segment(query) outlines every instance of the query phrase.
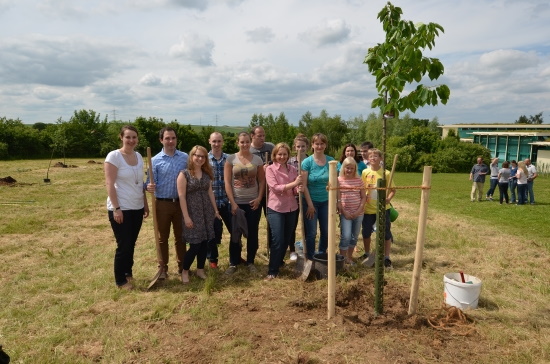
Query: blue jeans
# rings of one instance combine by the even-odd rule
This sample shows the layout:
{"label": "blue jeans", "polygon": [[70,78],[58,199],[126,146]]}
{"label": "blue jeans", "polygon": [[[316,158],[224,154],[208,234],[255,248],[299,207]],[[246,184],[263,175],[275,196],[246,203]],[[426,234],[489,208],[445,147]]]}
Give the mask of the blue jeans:
{"label": "blue jeans", "polygon": [[230,204],[228,203],[219,207],[219,213],[222,218],[222,220],[215,218],[214,221],[214,228],[215,238],[209,241],[208,240],[207,255],[208,261],[217,263],[219,254],[218,251],[218,245],[221,244],[221,240],[223,233],[223,225],[225,225],[230,234],[231,230],[231,223],[232,217]]}
{"label": "blue jeans", "polygon": [[522,205],[526,203],[527,195],[527,184],[519,184],[517,185],[518,193],[518,205]]}
{"label": "blue jeans", "polygon": [[[259,223],[261,216],[261,209],[260,207],[253,211],[250,204],[238,204],[238,207],[244,211],[247,222],[248,229],[247,246],[247,259],[246,257],[247,264],[253,264],[258,248],[258,233]],[[229,254],[230,252],[230,265],[236,265],[240,264],[242,248],[242,244],[238,243],[230,243]]]}
{"label": "blue jeans", "polygon": [[120,224],[115,222],[113,212],[109,210],[108,215],[109,219],[117,244],[114,260],[114,271],[115,281],[118,287],[127,283],[127,277],[133,277],[134,252],[135,246],[143,221],[144,209],[138,210],[122,210],[123,216],[123,223]]}
{"label": "blue jeans", "polygon": [[358,238],[361,231],[362,224],[363,218],[363,213],[353,220],[349,220],[344,217],[344,215],[340,215],[341,236],[339,248],[342,250],[354,249],[357,243]]}
{"label": "blue jeans", "polygon": [[271,229],[271,236],[270,253],[268,275],[278,275],[282,260],[287,248],[290,244],[295,226],[295,217],[298,213],[297,210],[290,212],[281,213],[268,208],[267,209],[267,218]]}
{"label": "blue jeans", "polygon": [[513,178],[509,180],[509,186],[511,193],[511,203],[516,203],[516,195],[517,183],[517,179],[515,178]]}
{"label": "blue jeans", "polygon": [[492,197],[496,188],[498,184],[498,178],[491,178],[490,181],[490,187],[486,194],[487,197],[491,196]]}
{"label": "blue jeans", "polygon": [[[317,232],[317,222],[319,222],[320,231],[319,248],[318,253],[326,253],[328,245],[328,201],[320,202],[313,201],[313,205],[316,210],[312,219],[308,219],[305,212],[304,215],[304,225],[306,240],[307,258],[311,260],[315,252],[315,243]],[[307,211],[307,203],[304,198],[303,203],[303,212]]]}
{"label": "blue jeans", "polygon": [[530,204],[534,204],[535,203],[533,187],[534,181],[533,182],[532,180],[527,182],[526,201],[527,203],[527,196],[528,194]]}

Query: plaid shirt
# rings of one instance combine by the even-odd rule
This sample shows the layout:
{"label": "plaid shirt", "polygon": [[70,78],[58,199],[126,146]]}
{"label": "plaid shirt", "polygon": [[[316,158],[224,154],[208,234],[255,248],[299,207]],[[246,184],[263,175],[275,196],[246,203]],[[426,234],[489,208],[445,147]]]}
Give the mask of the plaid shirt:
{"label": "plaid shirt", "polygon": [[217,160],[210,150],[208,154],[210,163],[212,167],[214,175],[214,178],[212,182],[212,187],[216,203],[218,208],[224,205],[230,204],[225,190],[224,177],[224,166],[228,155],[222,152],[221,159]]}

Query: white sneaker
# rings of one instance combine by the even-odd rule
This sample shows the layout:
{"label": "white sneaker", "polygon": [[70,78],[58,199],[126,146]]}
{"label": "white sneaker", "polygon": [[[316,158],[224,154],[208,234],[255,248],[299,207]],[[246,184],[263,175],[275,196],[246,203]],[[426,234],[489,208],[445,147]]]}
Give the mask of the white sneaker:
{"label": "white sneaker", "polygon": [[298,257],[297,253],[295,252],[291,252],[290,255],[290,260],[292,261],[296,261]]}

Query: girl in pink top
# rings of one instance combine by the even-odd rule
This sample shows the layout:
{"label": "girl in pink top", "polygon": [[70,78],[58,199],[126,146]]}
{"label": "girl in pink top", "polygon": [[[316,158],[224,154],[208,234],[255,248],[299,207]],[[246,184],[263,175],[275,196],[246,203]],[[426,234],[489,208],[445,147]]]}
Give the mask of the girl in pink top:
{"label": "girl in pink top", "polygon": [[345,257],[345,261],[349,264],[353,264],[352,256],[356,245],[361,228],[364,212],[364,207],[366,200],[366,194],[364,185],[357,173],[357,164],[354,158],[348,156],[343,162],[340,170],[340,174],[338,178],[339,189],[338,196],[338,211],[340,215],[341,235],[340,246],[340,254]]}
{"label": "girl in pink top", "polygon": [[270,192],[267,204],[267,218],[271,229],[272,239],[270,249],[270,253],[269,268],[266,280],[271,280],[277,277],[283,256],[292,238],[292,232],[296,227],[295,222],[298,211],[298,206],[295,196],[297,192],[297,187],[303,182],[297,170],[294,166],[287,164],[290,154],[290,147],[285,143],[279,143],[274,148],[272,152],[272,159],[274,163],[266,168],[266,182],[269,187]]}

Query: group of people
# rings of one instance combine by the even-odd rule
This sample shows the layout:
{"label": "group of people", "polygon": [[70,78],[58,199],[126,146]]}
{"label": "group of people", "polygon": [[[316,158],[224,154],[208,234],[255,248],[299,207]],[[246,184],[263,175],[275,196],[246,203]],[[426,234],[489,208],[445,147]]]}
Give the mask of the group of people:
{"label": "group of people", "polygon": [[[516,162],[515,160],[503,162],[500,168],[498,164],[499,158],[493,158],[489,167],[483,163],[483,157],[477,157],[477,163],[472,168],[470,175],[470,179],[473,183],[471,193],[471,202],[482,201],[483,191],[483,187],[486,175],[490,173],[490,187],[486,194],[486,200],[493,201],[493,195],[498,185],[499,191],[499,203],[523,205],[528,203],[535,205],[534,188],[533,189],[534,181],[538,176],[536,168],[528,157],[523,161]],[[510,197],[507,191],[510,190]]]}
{"label": "group of people", "polygon": [[[294,242],[299,213],[299,194],[303,195],[302,203],[306,258],[313,259],[314,253],[326,253],[328,242],[328,194],[329,164],[334,158],[325,154],[328,143],[327,137],[320,133],[314,134],[311,140],[312,154],[308,155],[310,140],[301,133],[294,140],[292,148],[285,143],[273,144],[265,141],[265,130],[259,125],[249,132],[241,132],[237,138],[238,153],[229,155],[223,152],[224,139],[221,133],[215,131],[209,137],[210,151],[201,146],[194,146],[188,154],[177,150],[177,136],[174,129],[165,126],[159,133],[159,139],[164,149],[152,158],[151,174],[143,184],[143,161],[141,155],[134,150],[138,143],[138,130],[129,124],[122,128],[120,135],[122,147],[109,153],[105,161],[108,215],[117,243],[114,265],[115,284],[122,289],[133,289],[133,263],[134,249],[143,219],[149,215],[146,191],[155,199],[157,225],[159,233],[158,249],[159,280],[168,278],[168,244],[171,228],[174,234],[178,272],[184,285],[190,282],[190,267],[196,259],[196,276],[201,279],[208,278],[204,269],[208,258],[211,270],[218,268],[218,250],[223,234],[223,225],[230,232],[229,253],[229,266],[224,273],[231,276],[241,265],[256,274],[255,260],[259,245],[258,232],[262,209],[267,219],[267,234],[270,253],[266,280],[276,279],[288,249],[291,261],[297,259]],[[360,156],[354,144],[346,144],[338,164],[339,174],[338,210],[341,228],[340,252],[348,264],[353,264],[353,256],[361,228],[365,253],[361,258],[364,263],[374,257],[370,252],[371,236],[374,230],[378,197],[377,182],[384,174],[389,180],[389,172],[384,169],[381,152],[368,141],[360,145]],[[396,193],[393,182],[387,190],[384,265],[391,268],[390,251],[392,238],[389,214],[390,202]],[[243,235],[246,239],[246,258],[242,258]],[[316,250],[317,226],[320,230],[319,243]]]}

